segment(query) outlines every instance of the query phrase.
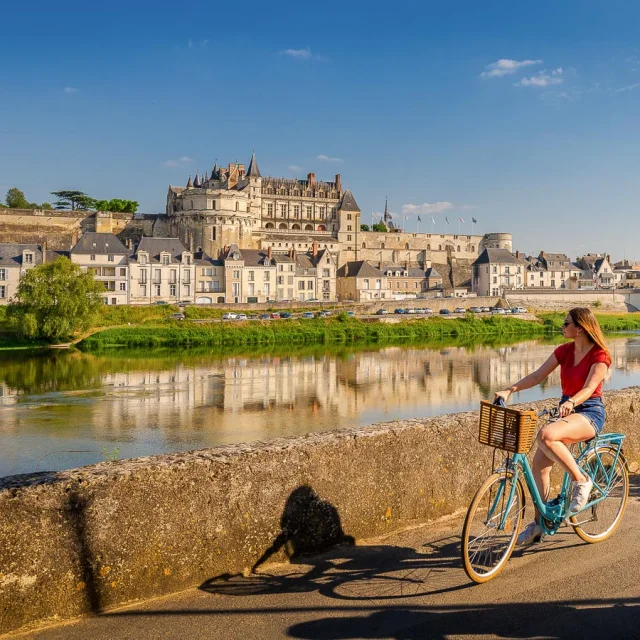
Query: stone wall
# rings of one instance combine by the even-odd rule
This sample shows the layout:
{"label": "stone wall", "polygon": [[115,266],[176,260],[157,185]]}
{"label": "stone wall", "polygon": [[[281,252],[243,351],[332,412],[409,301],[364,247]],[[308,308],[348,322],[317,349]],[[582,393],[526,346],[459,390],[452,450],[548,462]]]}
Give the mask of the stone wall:
{"label": "stone wall", "polygon": [[505,291],[504,298],[513,306],[525,306],[538,310],[566,310],[573,307],[579,306],[594,307],[597,303],[599,310],[618,311],[623,312],[629,310],[635,310],[627,305],[625,295],[618,290],[537,290],[533,289]]}
{"label": "stone wall", "polygon": [[[477,443],[477,411],[419,420],[400,421],[297,438],[100,464],[72,471],[0,478],[0,634],[32,623],[58,621],[198,585],[215,576],[246,572],[260,560],[285,560],[290,553],[316,550],[346,537],[363,539],[434,519],[466,507],[477,488],[489,473],[492,450]],[[624,451],[635,469],[640,458],[640,387],[606,393],[609,431],[621,430],[629,435]]]}

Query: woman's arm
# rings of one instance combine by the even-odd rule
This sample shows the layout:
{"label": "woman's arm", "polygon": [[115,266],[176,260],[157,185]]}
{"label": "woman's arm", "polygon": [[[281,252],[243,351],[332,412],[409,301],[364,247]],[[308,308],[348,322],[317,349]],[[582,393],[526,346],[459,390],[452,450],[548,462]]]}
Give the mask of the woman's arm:
{"label": "woman's arm", "polygon": [[588,376],[584,386],[580,391],[563,403],[560,407],[560,415],[563,417],[571,412],[578,405],[589,399],[593,394],[596,389],[603,380],[608,369],[608,365],[603,362],[592,364]]}
{"label": "woman's arm", "polygon": [[548,377],[551,372],[556,369],[559,364],[553,352],[549,357],[536,371],[523,378],[507,389],[496,392],[495,397],[501,396],[506,401],[512,393],[530,388],[539,384]]}

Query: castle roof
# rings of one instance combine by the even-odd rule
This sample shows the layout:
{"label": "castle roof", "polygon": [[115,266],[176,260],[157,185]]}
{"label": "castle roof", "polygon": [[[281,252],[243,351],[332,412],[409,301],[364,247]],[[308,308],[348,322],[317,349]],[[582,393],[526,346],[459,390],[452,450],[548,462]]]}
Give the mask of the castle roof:
{"label": "castle roof", "polygon": [[252,155],[246,176],[249,177],[257,177],[255,178],[261,177],[261,175],[256,158],[255,151],[253,151]]}
{"label": "castle roof", "polygon": [[182,262],[182,253],[187,250],[178,238],[164,238],[148,237],[144,236],[140,241],[137,247],[135,257],[136,261],[138,255],[141,251],[145,251],[149,254],[150,262],[160,262],[160,253],[169,253],[171,256],[171,263]]}
{"label": "castle roof", "polygon": [[487,248],[482,253],[471,265],[494,264],[507,264],[524,265],[525,261],[515,257],[513,254],[506,249],[500,248]]}
{"label": "castle roof", "polygon": [[0,243],[0,265],[17,267],[22,265],[23,250],[33,251],[34,255],[34,264],[42,264],[42,253],[41,246],[36,244],[2,243]]}
{"label": "castle roof", "polygon": [[338,208],[344,211],[353,211],[360,212],[360,209],[356,202],[351,190],[347,189],[344,193],[342,199]]}
{"label": "castle roof", "polygon": [[382,271],[365,261],[355,261],[351,262],[348,262],[337,270],[337,277],[371,277],[378,278],[385,277]]}

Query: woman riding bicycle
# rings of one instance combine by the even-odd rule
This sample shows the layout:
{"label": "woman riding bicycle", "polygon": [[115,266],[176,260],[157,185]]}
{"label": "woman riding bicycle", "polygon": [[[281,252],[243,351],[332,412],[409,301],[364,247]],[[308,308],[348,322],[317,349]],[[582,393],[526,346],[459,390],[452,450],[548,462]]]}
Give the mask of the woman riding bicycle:
{"label": "woman riding bicycle", "polygon": [[[525,377],[507,389],[496,393],[496,398],[500,397],[506,402],[511,394],[540,384],[560,365],[562,392],[558,420],[543,427],[537,437],[537,448],[533,461],[532,468],[538,490],[544,501],[548,500],[552,465],[556,461],[573,479],[569,512],[573,514],[581,510],[588,502],[593,484],[591,480],[578,466],[567,445],[589,440],[601,432],[605,422],[605,411],[602,399],[602,383],[612,361],[600,327],[591,311],[586,308],[575,308],[569,311],[562,326],[563,336],[574,341],[560,345],[539,369]],[[524,545],[540,539],[542,533],[537,516],[518,537],[518,544]]]}

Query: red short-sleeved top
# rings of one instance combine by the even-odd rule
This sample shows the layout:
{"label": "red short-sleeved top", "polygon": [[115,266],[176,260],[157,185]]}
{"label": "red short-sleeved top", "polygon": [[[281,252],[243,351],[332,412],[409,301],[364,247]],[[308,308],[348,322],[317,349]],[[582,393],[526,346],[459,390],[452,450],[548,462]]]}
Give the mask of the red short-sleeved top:
{"label": "red short-sleeved top", "polygon": [[[574,366],[575,350],[575,344],[573,341],[560,345],[555,349],[554,354],[561,368],[561,382],[563,395],[570,396],[574,395],[583,389],[589,375],[592,365],[603,361],[608,367],[612,364],[610,357],[606,351],[595,344],[591,349],[576,366]],[[602,394],[602,381],[593,393],[591,397],[600,397]]]}

